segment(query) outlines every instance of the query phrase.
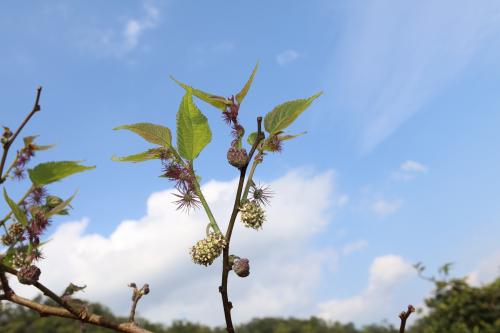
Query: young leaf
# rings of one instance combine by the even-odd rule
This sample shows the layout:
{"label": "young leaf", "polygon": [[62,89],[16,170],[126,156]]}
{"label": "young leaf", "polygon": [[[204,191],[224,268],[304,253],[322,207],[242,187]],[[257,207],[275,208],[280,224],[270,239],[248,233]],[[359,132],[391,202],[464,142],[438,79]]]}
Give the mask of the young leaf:
{"label": "young leaf", "polygon": [[249,90],[253,81],[255,75],[259,66],[259,65],[258,61],[254,68],[250,77],[242,89],[235,97],[238,103],[239,104],[243,103],[242,102]]}
{"label": "young leaf", "polygon": [[316,98],[322,94],[322,92],[320,92],[308,98],[295,100],[283,103],[274,108],[271,112],[267,113],[264,119],[264,126],[267,132],[274,134],[284,129],[290,125]]}
{"label": "young leaf", "polygon": [[3,190],[3,194],[5,199],[17,221],[21,223],[22,225],[26,227],[28,223],[28,222],[27,218],[25,214],[21,209],[8,195],[5,188]]}
{"label": "young leaf", "polygon": [[193,101],[190,88],[188,89],[181,102],[177,115],[177,145],[179,154],[184,158],[191,161],[195,159],[206,145],[211,141],[211,131],[207,119],[196,106]]}
{"label": "young leaf", "polygon": [[[253,132],[247,137],[247,141],[250,146],[253,146],[254,143],[257,138],[257,132]],[[265,139],[265,134],[264,137]]]}
{"label": "young leaf", "polygon": [[306,131],[293,135],[278,135],[279,140],[281,141],[285,141],[290,140],[297,137],[301,136],[307,133]]}
{"label": "young leaf", "polygon": [[28,169],[29,176],[32,182],[36,186],[40,186],[52,183],[60,180],[70,175],[95,168],[95,166],[84,166],[79,164],[79,161],[59,161],[57,162],[49,162],[38,164],[34,169]]}
{"label": "young leaf", "polygon": [[135,163],[140,162],[161,158],[163,152],[167,153],[168,151],[162,148],[153,148],[141,153],[136,154],[123,157],[119,157],[113,156],[112,159],[114,161],[127,162],[131,162]]}
{"label": "young leaf", "polygon": [[187,91],[191,91],[191,94],[219,109],[223,111],[225,110],[227,106],[231,106],[232,102],[226,98],[208,93],[202,91],[194,88],[183,83],[177,80],[172,76],[170,76],[171,79]]}
{"label": "young leaf", "polygon": [[34,144],[34,140],[39,136],[26,136],[28,137],[24,137],[23,139],[25,146],[29,145],[31,144],[34,150],[37,151],[47,150],[55,146],[53,145],[38,145]]}
{"label": "young leaf", "polygon": [[124,129],[129,130],[139,135],[146,140],[151,143],[159,145],[165,147],[171,147],[171,134],[170,130],[166,127],[159,125],[148,123],[138,123],[136,124],[119,126],[114,128],[114,130]]}
{"label": "young leaf", "polygon": [[47,218],[52,216],[58,214],[64,210],[65,210],[65,208],[69,206],[72,200],[73,200],[77,193],[77,190],[71,197],[64,201],[63,201],[46,213],[46,215],[45,215]]}

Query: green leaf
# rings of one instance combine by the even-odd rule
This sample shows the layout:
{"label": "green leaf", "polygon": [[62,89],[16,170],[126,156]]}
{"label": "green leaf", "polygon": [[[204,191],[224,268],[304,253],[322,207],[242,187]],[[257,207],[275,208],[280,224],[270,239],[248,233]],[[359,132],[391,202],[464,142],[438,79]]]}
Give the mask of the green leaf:
{"label": "green leaf", "polygon": [[70,296],[77,292],[86,288],[86,285],[82,286],[81,287],[76,285],[72,283],[70,283],[63,293],[61,297]]}
{"label": "green leaf", "polygon": [[119,126],[114,128],[114,130],[124,129],[129,130],[139,135],[146,140],[151,143],[159,145],[165,147],[171,147],[171,133],[169,128],[159,125],[148,123],[135,123],[137,124]]}
{"label": "green leaf", "polygon": [[242,89],[235,97],[238,103],[240,105],[247,94],[251,86],[255,75],[259,66],[259,62],[258,61],[254,68],[250,77]]}
{"label": "green leaf", "polygon": [[308,98],[295,100],[283,103],[274,108],[271,112],[267,113],[264,119],[264,126],[267,132],[274,134],[281,131],[290,125],[316,98],[322,94],[322,92],[320,92]]}
{"label": "green leaf", "polygon": [[136,154],[123,157],[119,157],[113,156],[112,159],[114,161],[127,162],[131,162],[135,163],[140,162],[157,159],[161,158],[162,154],[168,154],[168,150],[167,150],[163,148],[154,148],[147,150],[147,151]]}
{"label": "green leaf", "polygon": [[172,76],[170,76],[171,79],[187,91],[191,90],[191,94],[219,109],[223,111],[227,108],[226,107],[231,105],[232,103],[230,100],[221,96],[214,95],[194,88],[183,83],[177,80]]}
{"label": "green leaf", "polygon": [[77,190],[71,197],[66,200],[61,202],[56,206],[47,212],[45,215],[47,218],[65,211],[65,208],[69,206],[72,200],[73,200],[77,193]]}
{"label": "green leaf", "polygon": [[211,140],[211,133],[207,118],[206,118],[196,106],[193,101],[191,91],[192,90],[188,89],[181,102],[177,115],[177,145],[179,154],[184,158],[191,161],[195,159],[203,149]]}
{"label": "green leaf", "polygon": [[307,133],[306,131],[293,135],[278,135],[279,140],[281,141],[285,141],[290,140],[297,137],[301,136]]}
{"label": "green leaf", "polygon": [[57,162],[49,162],[38,164],[34,169],[28,169],[29,176],[32,182],[36,186],[40,186],[52,183],[60,180],[70,175],[95,168],[95,166],[87,166],[79,165],[80,161],[59,161]]}
{"label": "green leaf", "polygon": [[39,136],[26,136],[28,137],[24,137],[23,139],[25,146],[27,146],[31,144],[34,150],[37,151],[47,150],[55,146],[53,145],[38,145],[34,144],[34,140]]}
{"label": "green leaf", "polygon": [[25,227],[27,226],[28,222],[26,215],[22,210],[8,195],[5,188],[3,190],[4,197],[11,210],[17,221],[23,225]]}
{"label": "green leaf", "polygon": [[[253,145],[257,137],[257,132],[253,132],[247,137],[247,141],[250,146],[254,146]],[[265,138],[265,134],[263,133],[264,134],[264,138]]]}
{"label": "green leaf", "polygon": [[24,144],[26,146],[33,143],[34,141],[38,136],[38,135],[34,136],[28,136],[23,138]]}
{"label": "green leaf", "polygon": [[16,252],[14,245],[11,245],[6,252],[4,256],[0,255],[0,263],[1,263],[6,266],[12,268],[12,263],[14,255]]}

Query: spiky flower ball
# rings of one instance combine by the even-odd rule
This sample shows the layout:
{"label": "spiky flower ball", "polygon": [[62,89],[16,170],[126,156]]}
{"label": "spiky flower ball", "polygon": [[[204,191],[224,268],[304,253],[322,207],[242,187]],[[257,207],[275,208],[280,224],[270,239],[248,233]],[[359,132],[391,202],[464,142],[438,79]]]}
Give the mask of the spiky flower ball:
{"label": "spiky flower ball", "polygon": [[241,277],[247,277],[250,273],[249,260],[245,258],[241,258],[234,260],[234,262],[232,268],[237,275]]}
{"label": "spiky flower ball", "polygon": [[248,156],[247,151],[243,148],[238,148],[233,146],[228,150],[227,155],[227,157],[229,164],[239,169],[245,166],[248,162]]}
{"label": "spiky flower ball", "polygon": [[30,285],[38,281],[39,277],[41,273],[40,269],[37,266],[33,265],[29,265],[31,266],[26,266],[21,268],[17,273],[17,276],[20,283]]}
{"label": "spiky flower ball", "polygon": [[241,214],[241,220],[246,227],[257,229],[261,228],[262,225],[265,220],[265,213],[262,207],[256,202],[251,201],[246,203],[240,208]]}
{"label": "spiky flower ball", "polygon": [[220,255],[223,249],[226,245],[223,235],[220,233],[212,233],[204,239],[197,242],[190,250],[190,254],[194,262],[198,264],[206,266],[211,265],[216,258]]}

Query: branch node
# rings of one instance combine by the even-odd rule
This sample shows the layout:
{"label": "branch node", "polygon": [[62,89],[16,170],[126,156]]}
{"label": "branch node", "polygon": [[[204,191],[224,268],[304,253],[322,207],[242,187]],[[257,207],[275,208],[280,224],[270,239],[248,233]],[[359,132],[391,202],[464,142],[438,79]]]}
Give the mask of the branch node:
{"label": "branch node", "polygon": [[135,323],[135,317],[136,307],[138,302],[143,295],[147,295],[150,291],[149,286],[148,284],[144,284],[142,288],[138,289],[136,284],[133,282],[128,285],[128,286],[133,289],[132,300],[132,305],[129,317],[129,322],[136,324]]}

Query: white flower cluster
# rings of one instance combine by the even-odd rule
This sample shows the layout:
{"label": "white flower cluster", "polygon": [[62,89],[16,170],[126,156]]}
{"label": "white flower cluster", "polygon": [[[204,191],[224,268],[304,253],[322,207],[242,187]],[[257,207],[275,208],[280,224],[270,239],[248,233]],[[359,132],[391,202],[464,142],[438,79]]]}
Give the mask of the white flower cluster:
{"label": "white flower cluster", "polygon": [[247,202],[240,208],[241,214],[241,220],[245,226],[250,228],[257,229],[261,228],[263,223],[265,220],[265,213],[262,207],[258,203],[254,202]]}
{"label": "white flower cluster", "polygon": [[191,249],[190,254],[194,262],[198,264],[207,266],[212,264],[215,259],[220,255],[223,249],[226,245],[226,241],[221,233],[211,233],[208,237],[204,239],[197,242]]}

